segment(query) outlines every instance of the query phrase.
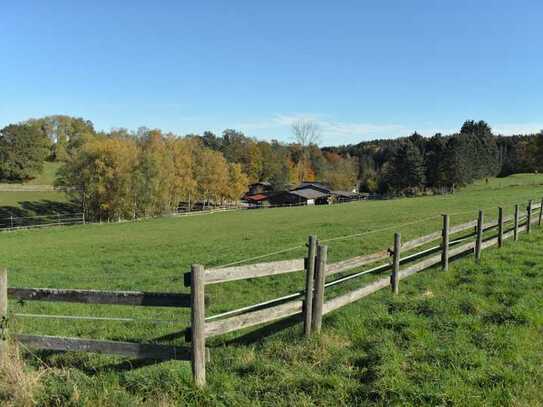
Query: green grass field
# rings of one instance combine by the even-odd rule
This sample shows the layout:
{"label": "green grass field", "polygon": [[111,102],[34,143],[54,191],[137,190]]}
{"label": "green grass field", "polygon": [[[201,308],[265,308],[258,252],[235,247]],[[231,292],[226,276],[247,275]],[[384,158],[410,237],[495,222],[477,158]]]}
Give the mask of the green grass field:
{"label": "green grass field", "polygon": [[[481,267],[466,259],[455,263],[447,274],[432,269],[402,283],[400,297],[392,298],[388,292],[381,292],[326,317],[322,336],[308,341],[300,338],[301,326],[297,323],[275,334],[255,341],[250,330],[211,340],[212,360],[208,370],[209,388],[201,392],[192,387],[189,363],[173,361],[147,365],[123,363],[123,359],[90,354],[37,354],[51,369],[43,378],[39,399],[42,404],[101,405],[155,404],[159,400],[173,404],[278,405],[398,404],[535,405],[543,403],[541,394],[543,353],[541,288],[543,283],[540,250],[543,244],[543,233],[537,232],[499,250],[484,251]],[[404,240],[440,229],[442,213],[450,213],[452,225],[476,218],[477,209],[484,208],[487,219],[495,218],[499,204],[510,214],[516,202],[525,207],[527,200],[543,197],[543,175],[519,175],[475,184],[452,195],[362,202],[326,207],[305,207],[234,212],[182,218],[164,218],[133,223],[90,225],[0,234],[0,259],[9,270],[10,286],[146,290],[184,292],[183,275],[192,263],[217,266],[289,248],[295,249],[258,261],[303,257],[306,238],[312,232],[328,244],[330,262],[369,253],[391,246],[394,231],[400,231]],[[17,318],[12,328],[15,332],[157,342],[157,338],[185,329],[189,316],[186,310],[36,303],[9,303],[12,312],[152,318],[174,321],[161,324],[147,322],[127,323],[44,320]],[[291,275],[209,286],[207,290],[212,302],[209,314],[287,294],[302,288],[303,274]],[[183,344],[183,335],[160,343]],[[26,360],[35,369],[42,363],[29,355]],[[349,285],[358,286],[376,276],[368,276]],[[328,240],[354,234],[361,234],[347,239]]]}
{"label": "green grass field", "polygon": [[[46,186],[52,186],[54,182],[56,172],[61,164],[58,163],[45,162],[43,173],[31,180],[22,184],[0,184],[0,225],[3,219],[11,216],[28,217],[59,213],[73,213],[80,210],[70,203],[64,193],[55,191],[26,191],[22,188]],[[22,190],[15,190],[19,185]],[[3,190],[9,187],[9,191]]]}
{"label": "green grass field", "polygon": [[56,177],[56,174],[62,163],[56,162],[49,162],[45,161],[44,166],[42,173],[26,183],[30,185],[53,185]]}

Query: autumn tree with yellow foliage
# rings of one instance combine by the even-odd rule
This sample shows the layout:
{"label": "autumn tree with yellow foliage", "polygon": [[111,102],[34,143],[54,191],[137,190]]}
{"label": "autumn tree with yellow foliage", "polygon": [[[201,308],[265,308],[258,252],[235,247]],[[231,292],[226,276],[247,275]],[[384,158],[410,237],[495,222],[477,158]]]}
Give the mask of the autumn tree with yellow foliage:
{"label": "autumn tree with yellow foliage", "polygon": [[159,130],[151,130],[137,136],[120,131],[107,135],[98,135],[81,146],[77,152],[67,157],[57,179],[57,186],[65,190],[72,198],[80,203],[86,215],[91,218],[105,220],[129,219],[144,216],[154,216],[175,211],[180,202],[202,202],[206,205],[238,201],[248,186],[248,176],[242,172],[240,164],[229,164],[221,153],[204,147],[198,139],[189,137],[179,138],[172,135],[163,135]]}

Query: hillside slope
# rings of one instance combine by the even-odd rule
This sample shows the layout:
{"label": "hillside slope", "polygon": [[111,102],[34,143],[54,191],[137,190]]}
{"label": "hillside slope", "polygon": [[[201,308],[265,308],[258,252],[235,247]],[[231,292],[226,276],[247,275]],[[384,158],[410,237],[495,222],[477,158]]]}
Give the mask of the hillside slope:
{"label": "hillside slope", "polygon": [[[503,249],[484,250],[482,264],[478,267],[470,257],[452,264],[450,271],[429,270],[401,283],[399,296],[394,299],[386,289],[326,317],[322,336],[308,341],[301,338],[301,325],[284,323],[285,330],[263,338],[250,330],[209,341],[213,355],[208,372],[209,389],[202,391],[193,390],[189,365],[183,361],[152,364],[129,363],[114,357],[83,354],[52,355],[38,352],[40,359],[53,368],[42,378],[41,402],[51,404],[133,404],[163,401],[174,404],[353,405],[427,404],[484,405],[537,405],[543,403],[539,390],[542,386],[543,270],[543,233],[537,226],[532,236],[522,235],[519,243],[508,241]],[[451,213],[453,225],[474,217],[478,207],[487,208],[487,219],[494,217],[499,203],[510,213],[513,204],[543,195],[540,176],[518,176],[501,183],[477,184],[455,195],[357,203],[326,207],[316,207],[237,212],[187,218],[168,218],[116,225],[93,225],[5,234],[0,235],[0,257],[9,270],[10,286],[24,286],[183,291],[182,276],[192,261],[214,266],[291,247],[297,248],[270,258],[293,258],[303,256],[306,236],[314,232],[323,240],[354,234],[351,238],[328,240],[331,261],[375,251],[391,245],[393,232],[400,230],[406,239],[439,229],[441,212]],[[187,310],[99,306],[52,303],[9,303],[12,312],[123,317],[170,320],[162,324],[140,321],[134,323],[71,321],[15,318],[14,332],[184,344],[182,333],[188,322]],[[210,286],[208,292],[212,300],[208,315],[294,291],[302,286],[304,277],[300,274]],[[42,363],[29,354],[26,360],[38,369]],[[365,278],[351,284],[364,285]]]}

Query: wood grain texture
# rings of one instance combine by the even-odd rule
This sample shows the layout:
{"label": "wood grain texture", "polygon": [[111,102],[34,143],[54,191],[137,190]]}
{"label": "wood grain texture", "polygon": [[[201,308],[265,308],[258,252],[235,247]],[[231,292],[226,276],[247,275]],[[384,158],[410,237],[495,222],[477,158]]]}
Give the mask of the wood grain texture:
{"label": "wood grain texture", "polygon": [[316,256],[317,241],[316,236],[312,235],[308,239],[308,253],[306,261],[305,291],[304,296],[305,296],[304,307],[304,334],[307,338],[311,335],[312,319],[313,298],[314,294],[314,276]]}
{"label": "wood grain texture", "polygon": [[516,241],[518,240],[518,236],[519,220],[519,206],[520,205],[516,204],[514,210],[514,220],[513,233],[514,241]]}
{"label": "wood grain texture", "polygon": [[474,227],[477,225],[477,220],[473,220],[459,225],[451,226],[449,232],[451,235]]}
{"label": "wood grain texture", "polygon": [[398,232],[394,234],[393,259],[391,275],[391,290],[396,296],[399,292],[399,275],[400,267],[401,245],[401,236]]}
{"label": "wood grain texture", "polygon": [[8,270],[0,268],[0,363],[3,363],[4,359],[7,358],[8,343],[7,339],[8,335],[7,327],[8,309]]}
{"label": "wood grain texture", "polygon": [[324,304],[323,309],[323,315],[342,307],[365,297],[379,290],[390,286],[390,278],[383,278],[369,284],[365,286],[329,300]]}
{"label": "wood grain texture", "polygon": [[128,305],[168,307],[190,307],[190,295],[183,293],[169,293],[126,291],[111,291],[68,289],[38,288],[8,288],[8,296],[13,299],[31,301],[51,301],[93,304]]}
{"label": "wood grain texture", "polygon": [[325,283],[327,264],[327,251],[328,247],[323,245],[318,245],[317,250],[315,276],[315,284],[312,315],[312,331],[319,333],[321,329],[322,323],[323,309],[324,299]]}
{"label": "wood grain texture", "polygon": [[449,256],[449,231],[450,227],[449,222],[449,216],[445,214],[442,217],[442,228],[441,235],[442,233],[441,250],[441,263],[443,272],[448,270]]}
{"label": "wood grain texture", "polygon": [[390,256],[388,250],[384,250],[369,255],[359,256],[337,262],[333,263],[327,265],[327,269],[326,274],[328,276],[360,267],[380,261],[388,259]]}
{"label": "wood grain texture", "polygon": [[191,359],[193,378],[196,386],[201,388],[205,386],[206,382],[205,351],[205,303],[204,299],[205,287],[205,271],[202,265],[195,264],[191,266],[191,330],[192,336],[191,347],[192,345]]}
{"label": "wood grain texture", "polygon": [[[430,258],[412,265],[408,268],[406,270],[400,271],[399,276],[400,280],[408,277],[421,271],[434,266],[441,263],[441,254],[430,257]],[[449,250],[449,258],[457,256],[473,249],[475,245],[474,241],[469,243],[459,246]]]}
{"label": "wood grain texture", "polygon": [[205,324],[205,333],[206,337],[211,337],[269,322],[290,316],[298,314],[302,312],[302,300],[296,300],[260,310],[250,312],[225,319],[209,322]]}
{"label": "wood grain texture", "polygon": [[15,339],[29,348],[46,350],[90,352],[97,353],[118,355],[141,359],[168,360],[166,359],[190,360],[190,349],[185,347],[177,347],[155,344],[142,344],[127,342],[74,338],[68,337],[45,336],[29,335],[20,334],[15,336]]}
{"label": "wood grain texture", "polygon": [[240,266],[229,267],[223,268],[207,269],[205,273],[205,280],[206,284],[213,284],[231,281],[270,276],[300,271],[304,270],[304,259],[295,259],[293,260],[287,260],[263,263],[259,263]]}
{"label": "wood grain texture", "polygon": [[419,247],[430,242],[440,239],[442,237],[442,233],[441,231],[437,231],[427,235],[405,242],[401,245],[401,250],[404,251]]}
{"label": "wood grain texture", "polygon": [[479,262],[481,257],[482,245],[483,240],[484,222],[484,216],[483,211],[480,210],[479,213],[477,223],[477,233],[475,247],[475,258],[477,262]]}

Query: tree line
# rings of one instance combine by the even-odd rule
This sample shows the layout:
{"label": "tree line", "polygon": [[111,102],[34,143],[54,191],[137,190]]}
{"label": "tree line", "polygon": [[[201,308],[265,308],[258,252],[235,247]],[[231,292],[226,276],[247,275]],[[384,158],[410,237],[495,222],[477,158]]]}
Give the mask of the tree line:
{"label": "tree line", "polygon": [[450,135],[437,134],[429,138],[423,137],[416,132],[408,137],[395,139],[364,142],[354,145],[325,148],[325,150],[358,158],[360,187],[362,191],[394,195],[414,195],[426,192],[451,192],[457,187],[465,186],[476,180],[490,177],[501,176],[524,172],[535,172],[543,170],[543,133],[512,136],[495,136],[486,121],[475,122],[470,120],[465,122],[458,133]]}
{"label": "tree line", "polygon": [[154,129],[141,128],[132,132],[122,128],[103,133],[95,130],[92,122],[81,118],[57,115],[11,124],[0,130],[0,180],[9,182],[24,181],[40,173],[46,160],[63,163],[57,177],[56,185],[66,191],[85,211],[88,216],[100,219],[126,218],[155,215],[175,210],[180,202],[191,206],[196,202],[203,204],[237,201],[246,191],[249,183],[268,180],[278,192],[302,181],[322,181],[339,190],[351,190],[357,186],[362,191],[394,195],[413,195],[429,192],[451,191],[480,178],[543,170],[543,134],[522,135],[509,137],[495,136],[486,122],[466,121],[458,133],[450,135],[437,134],[427,139],[416,133],[404,138],[371,141],[347,146],[318,148],[318,125],[309,121],[301,121],[294,124],[292,129],[294,140],[290,143],[257,140],[235,130],[227,129],[220,136],[210,132],[180,136]]}
{"label": "tree line", "polygon": [[357,183],[357,166],[355,160],[330,152],[323,152],[314,144],[268,142],[256,140],[234,130],[225,130],[220,137],[209,132],[199,135],[180,136],[154,129],[141,128],[134,132],[119,128],[108,132],[97,132],[91,121],[67,116],[50,116],[9,125],[0,130],[0,181],[18,182],[30,179],[40,173],[46,160],[62,163],[55,184],[78,203],[89,218],[102,219],[115,219],[157,215],[174,211],[180,203],[190,207],[197,203],[205,205],[239,201],[252,182],[269,181],[277,191],[283,190],[304,180],[324,179],[337,188],[352,189]]}

